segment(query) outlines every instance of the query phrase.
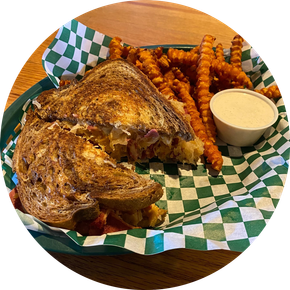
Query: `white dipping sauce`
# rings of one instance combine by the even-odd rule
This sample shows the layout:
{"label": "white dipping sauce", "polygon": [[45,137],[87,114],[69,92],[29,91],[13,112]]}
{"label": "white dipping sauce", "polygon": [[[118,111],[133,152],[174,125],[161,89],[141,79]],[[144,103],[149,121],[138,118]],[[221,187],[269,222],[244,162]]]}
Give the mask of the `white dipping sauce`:
{"label": "white dipping sauce", "polygon": [[255,128],[264,126],[272,122],[274,118],[274,112],[270,105],[266,102],[260,98],[246,93],[232,92],[228,93],[222,94],[214,100],[213,104],[213,109],[218,116],[225,121],[231,124],[242,127],[251,128]]}

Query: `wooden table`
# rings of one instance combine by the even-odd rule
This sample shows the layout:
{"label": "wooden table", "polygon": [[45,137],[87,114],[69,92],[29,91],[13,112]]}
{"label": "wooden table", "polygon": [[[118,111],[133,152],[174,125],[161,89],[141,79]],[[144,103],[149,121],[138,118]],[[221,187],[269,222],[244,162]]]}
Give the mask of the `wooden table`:
{"label": "wooden table", "polygon": [[[230,48],[231,40],[237,33],[218,20],[206,14],[188,7],[169,3],[150,1],[136,1],[131,2],[124,2],[102,7],[75,18],[85,25],[93,29],[112,37],[119,36],[126,43],[137,46],[167,44],[199,44],[206,33],[213,34],[216,38],[215,44],[221,42],[225,48]],[[21,71],[12,89],[7,101],[6,108],[25,91],[40,80],[47,76],[41,64],[41,58],[45,50],[54,38],[57,32],[55,32],[42,43],[31,56]]]}
{"label": "wooden table", "polygon": [[[196,10],[183,6],[162,2],[144,1],[125,2],[103,7],[89,12],[78,17],[77,20],[93,29],[110,36],[120,36],[125,43],[137,46],[160,44],[199,44],[204,34],[208,33],[216,36],[216,44],[221,42],[225,48],[229,48],[233,37],[236,33],[224,24],[213,18]],[[165,288],[187,284],[207,276],[223,267],[239,256],[240,253],[220,250],[212,251],[201,251],[178,249],[151,256],[144,256],[136,254],[130,254],[115,256],[78,256],[55,253],[49,253],[57,260],[74,271],[90,279],[109,285],[118,287],[140,289],[148,289]],[[44,51],[54,38],[56,31],[40,45],[27,61],[16,80],[7,101],[6,108],[29,88],[46,76],[41,63],[41,58]]]}

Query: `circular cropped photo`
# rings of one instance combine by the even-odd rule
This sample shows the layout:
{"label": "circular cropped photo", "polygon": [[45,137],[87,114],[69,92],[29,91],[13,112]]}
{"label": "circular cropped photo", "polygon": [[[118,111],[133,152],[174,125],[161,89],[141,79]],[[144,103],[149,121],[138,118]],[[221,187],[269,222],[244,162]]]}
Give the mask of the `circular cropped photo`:
{"label": "circular cropped photo", "polygon": [[27,61],[14,83],[6,104],[1,126],[1,161],[5,186],[16,214],[33,238],[56,260],[85,277],[109,286],[132,289],[161,289],[184,285],[208,276],[227,265],[252,245],[269,222],[280,200],[287,176],[289,161],[289,125],[283,97],[275,79],[265,62],[246,38],[216,19],[196,9],[163,1],[128,1],[105,6],[92,10],[65,23],[39,46]]}

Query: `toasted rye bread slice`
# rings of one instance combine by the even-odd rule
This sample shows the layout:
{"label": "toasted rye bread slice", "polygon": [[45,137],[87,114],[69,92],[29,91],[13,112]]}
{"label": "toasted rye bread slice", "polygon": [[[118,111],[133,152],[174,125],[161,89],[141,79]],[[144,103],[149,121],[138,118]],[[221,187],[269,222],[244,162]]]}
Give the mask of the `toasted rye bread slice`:
{"label": "toasted rye bread slice", "polygon": [[94,147],[91,143],[60,127],[58,121],[51,123],[46,122],[38,118],[35,113],[30,110],[27,115],[27,121],[18,139],[13,158],[13,170],[17,173],[18,181],[17,190],[23,206],[28,213],[51,225],[72,229],[78,221],[93,219],[99,215],[99,204],[112,209],[124,211],[137,210],[146,207],[159,200],[163,193],[161,185],[151,180],[144,179],[132,170],[118,164],[103,151]]}
{"label": "toasted rye bread slice", "polygon": [[66,124],[71,128],[76,125],[74,133],[88,136],[91,141],[101,146],[108,153],[117,160],[125,156],[136,161],[157,156],[163,161],[174,159],[181,162],[195,164],[198,159],[203,152],[203,144],[195,135],[189,122],[190,118],[184,111],[182,102],[170,101],[158,91],[151,81],[134,65],[122,59],[115,60],[108,60],[100,64],[87,73],[82,80],[62,89],[54,89],[41,93],[34,102],[36,112],[43,119],[49,121],[58,120]]}
{"label": "toasted rye bread slice", "polygon": [[172,136],[180,136],[186,141],[194,139],[194,132],[182,113],[176,108],[160,93],[153,84],[137,67],[123,59],[117,59],[115,60],[107,60],[92,69],[85,75],[81,81],[73,84],[65,89],[53,89],[44,92],[37,97],[38,107],[35,109],[42,119],[51,120],[68,120],[75,124],[77,123],[95,126],[111,127],[116,125],[127,131],[142,131],[145,133],[153,129],[157,130],[159,134],[164,134]]}

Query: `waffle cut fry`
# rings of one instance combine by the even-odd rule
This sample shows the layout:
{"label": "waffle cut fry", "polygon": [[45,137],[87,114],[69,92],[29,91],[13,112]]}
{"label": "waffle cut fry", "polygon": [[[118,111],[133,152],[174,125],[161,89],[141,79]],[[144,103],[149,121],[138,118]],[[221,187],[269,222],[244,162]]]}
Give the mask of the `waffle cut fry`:
{"label": "waffle cut fry", "polygon": [[240,35],[237,35],[233,38],[232,43],[230,50],[231,51],[230,56],[230,62],[232,65],[232,66],[237,68],[240,70],[242,70],[242,60],[241,62],[242,55],[243,39]]}
{"label": "waffle cut fry", "polygon": [[189,83],[185,83],[175,79],[173,83],[173,86],[179,98],[185,105],[186,110],[191,117],[191,121],[190,123],[197,137],[203,141],[204,145],[204,154],[207,158],[207,160],[211,163],[211,167],[215,170],[220,171],[222,167],[223,163],[223,159],[220,151],[219,151],[217,146],[213,144],[212,140],[209,139],[207,135],[205,126],[201,118],[195,102],[191,96],[189,92],[190,87]]}
{"label": "waffle cut fry", "polygon": [[212,62],[212,70],[217,74],[219,79],[222,80],[228,80],[235,83],[235,87],[243,88],[245,87],[249,89],[250,89],[254,86],[253,85],[251,81],[247,76],[244,71],[242,71],[228,63],[224,61],[219,61],[218,59],[214,59]]}
{"label": "waffle cut fry", "polygon": [[171,70],[167,70],[164,74],[164,79],[163,84],[162,82],[158,88],[158,89],[162,94],[168,97],[168,99],[178,100],[173,90],[172,89],[173,82],[175,78],[175,76],[172,70],[170,69]]}
{"label": "waffle cut fry", "polygon": [[190,51],[186,51],[178,49],[170,48],[169,47],[167,54],[168,59],[170,59],[170,60],[174,66],[178,66],[179,65],[184,64],[189,66],[196,65],[198,60],[198,56],[197,49],[194,49]]}
{"label": "waffle cut fry", "polygon": [[187,78],[182,71],[177,67],[174,67],[171,69],[174,75],[175,79],[177,79],[182,82],[185,83],[189,84],[188,76]]}
{"label": "waffle cut fry", "polygon": [[138,54],[140,51],[140,49],[138,48],[130,48],[129,52],[128,50],[128,56],[127,54],[126,60],[134,64],[136,64],[136,63],[138,59]]}
{"label": "waffle cut fry", "polygon": [[[168,79],[165,79],[158,64],[158,60],[156,54],[153,52],[149,50],[143,49],[145,50],[141,50],[138,54],[137,67],[138,67],[143,71],[162,94],[166,95],[169,99],[175,99],[175,95],[171,88],[170,82],[168,82]],[[138,65],[138,60],[140,63],[140,65]]]}
{"label": "waffle cut fry", "polygon": [[214,123],[212,114],[209,105],[211,97],[210,91],[209,91],[212,80],[210,68],[211,66],[212,60],[214,56],[212,48],[215,38],[210,35],[205,35],[202,41],[200,46],[199,55],[196,72],[197,72],[196,93],[196,97],[200,114],[203,122],[205,126],[207,135],[210,140],[214,143],[216,139],[216,127]]}
{"label": "waffle cut fry", "polygon": [[220,61],[225,61],[224,54],[223,46],[220,42],[216,47],[216,53],[215,51],[216,59],[218,59]]}
{"label": "waffle cut fry", "polygon": [[276,98],[281,97],[281,94],[279,89],[277,85],[274,85],[266,88],[264,88],[260,90],[254,90],[254,91],[263,95],[269,98]]}
{"label": "waffle cut fry", "polygon": [[162,56],[157,60],[159,65],[162,69],[166,69],[165,70],[170,68],[171,62],[168,58],[167,55],[163,54],[164,55],[160,55]]}
{"label": "waffle cut fry", "polygon": [[113,59],[122,58],[123,48],[123,47],[121,43],[122,39],[119,37],[115,37],[110,41],[109,48],[109,55],[110,53],[109,59]]}
{"label": "waffle cut fry", "polygon": [[163,76],[159,67],[157,63],[157,61],[153,54],[149,51],[151,50],[143,50],[138,54],[138,58],[142,65],[141,69],[149,78],[153,83],[154,84],[158,87],[159,84],[163,82]]}

